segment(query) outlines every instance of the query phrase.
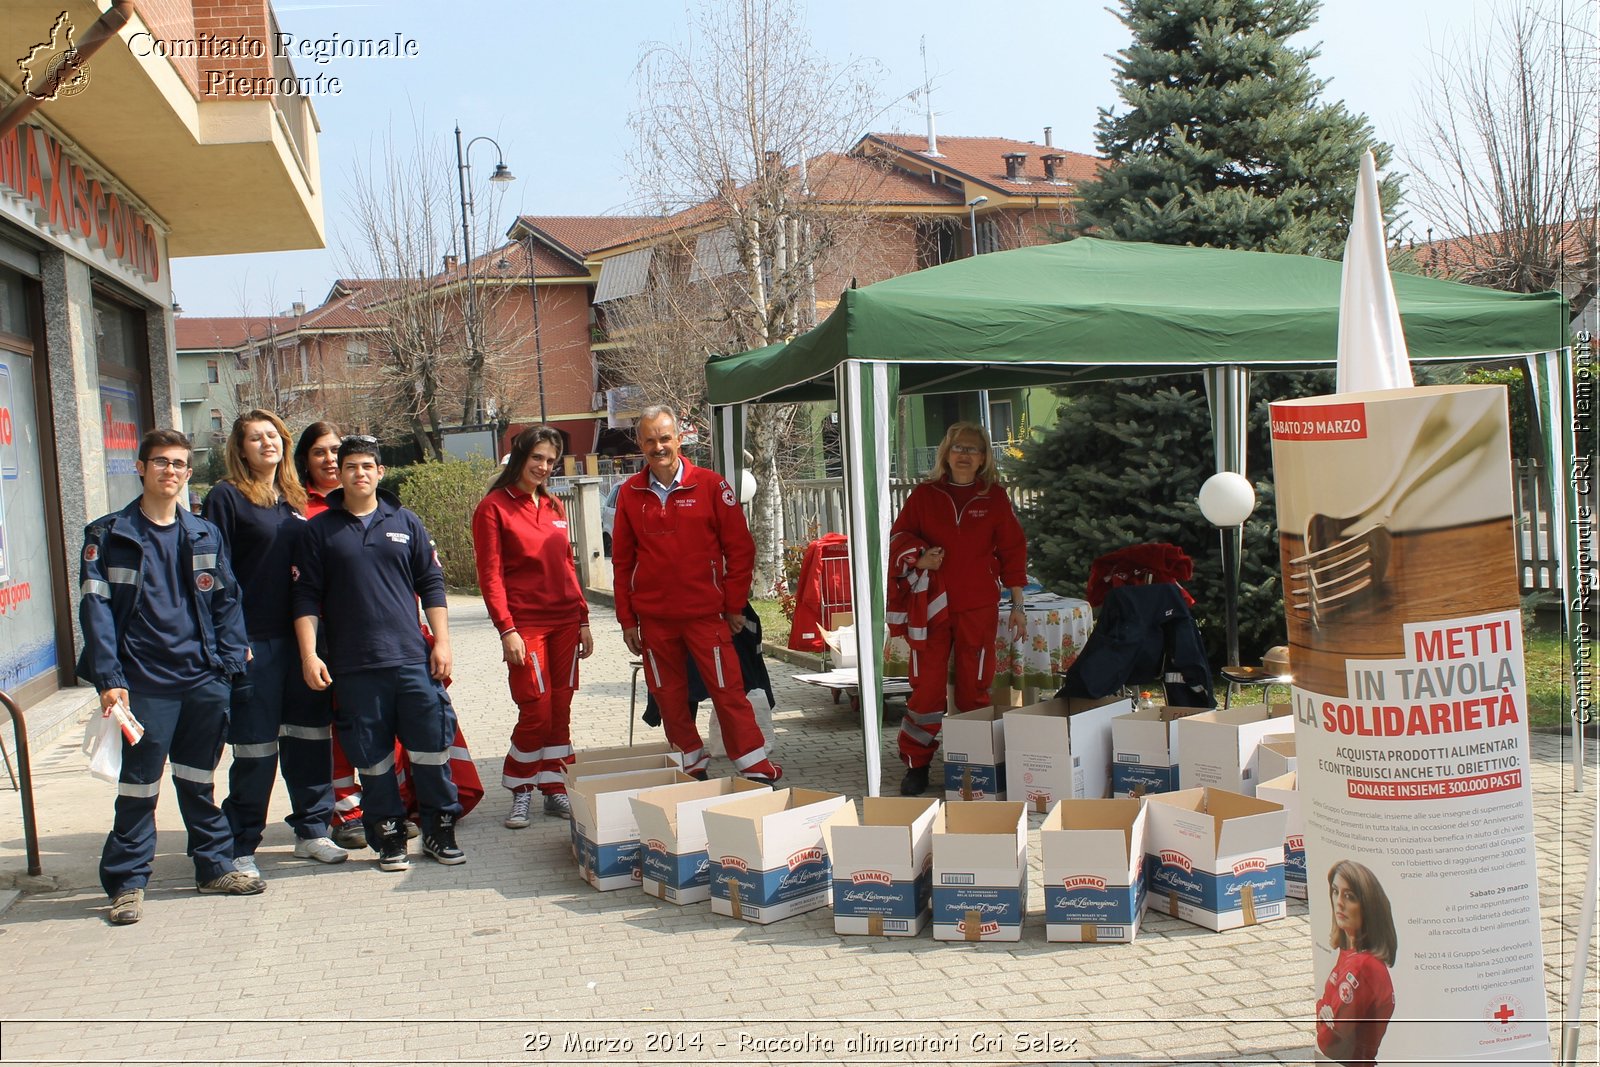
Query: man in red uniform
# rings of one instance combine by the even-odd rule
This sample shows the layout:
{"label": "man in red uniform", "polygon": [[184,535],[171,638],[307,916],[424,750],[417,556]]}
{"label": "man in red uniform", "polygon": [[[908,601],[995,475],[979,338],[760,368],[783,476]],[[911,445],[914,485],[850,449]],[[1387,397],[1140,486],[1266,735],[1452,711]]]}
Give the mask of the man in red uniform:
{"label": "man in red uniform", "polygon": [[647,685],[661,710],[666,738],[684,752],[684,771],[704,779],[709,761],[688,701],[687,661],[692,657],[711,697],[730,759],[741,776],[770,783],[781,777],[781,768],[768,759],[730,637],[742,630],[756,553],[737,495],[721,476],[682,459],[676,413],[669,407],[652,406],[643,410],[635,431],[648,468],[627,480],[618,495],[613,540],[615,608],[628,649],[644,659]]}

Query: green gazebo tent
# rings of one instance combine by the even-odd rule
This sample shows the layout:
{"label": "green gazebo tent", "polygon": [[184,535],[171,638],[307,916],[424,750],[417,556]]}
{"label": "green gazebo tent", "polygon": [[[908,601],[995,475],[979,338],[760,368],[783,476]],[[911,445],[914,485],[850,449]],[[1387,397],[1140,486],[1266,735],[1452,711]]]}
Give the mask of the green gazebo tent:
{"label": "green gazebo tent", "polygon": [[[1249,371],[1312,369],[1336,362],[1341,262],[1301,256],[1084,239],[975,257],[846,291],[832,314],[813,330],[788,342],[707,361],[707,378],[723,472],[732,475],[741,458],[744,405],[837,398],[840,408],[865,745],[868,792],[879,793],[882,660],[890,430],[897,394],[948,393],[1199,371],[1205,376],[1217,446],[1217,470],[1243,471]],[[1558,293],[1514,294],[1410,275],[1393,274],[1409,353],[1414,362],[1523,358],[1529,362],[1551,470],[1572,470],[1571,371],[1566,300]],[[1577,558],[1571,485],[1552,497],[1565,574]]]}

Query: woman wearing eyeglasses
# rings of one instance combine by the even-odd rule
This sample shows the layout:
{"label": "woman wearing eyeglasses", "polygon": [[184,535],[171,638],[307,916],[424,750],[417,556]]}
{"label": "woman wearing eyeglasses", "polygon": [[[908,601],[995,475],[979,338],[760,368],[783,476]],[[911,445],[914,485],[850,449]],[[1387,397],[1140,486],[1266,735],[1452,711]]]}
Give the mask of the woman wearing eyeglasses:
{"label": "woman wearing eyeglasses", "polygon": [[1026,538],[999,478],[987,432],[974,422],[952,424],[938,447],[932,473],[910,495],[890,529],[890,632],[904,633],[911,648],[910,682],[912,687],[898,740],[899,754],[909,767],[900,787],[902,795],[917,796],[925,793],[947,703],[947,681],[953,674],[955,709],[964,712],[989,706],[998,629],[998,597],[1002,587],[1010,592],[1011,608],[1008,625],[1014,637],[1024,632],[1023,591],[1027,561]]}
{"label": "woman wearing eyeglasses", "polygon": [[513,440],[508,459],[474,513],[473,534],[479,583],[491,620],[501,636],[503,658],[508,667],[511,695],[520,712],[503,766],[503,785],[513,793],[512,807],[503,824],[509,828],[527,827],[533,790],[542,792],[545,815],[571,818],[563,771],[572,758],[570,727],[571,702],[578,683],[578,662],[594,650],[585,600],[574,569],[564,508],[546,486],[563,452],[560,433],[547,425],[525,429]]}
{"label": "woman wearing eyeglasses", "polygon": [[228,795],[222,806],[234,835],[234,868],[259,877],[255,853],[263,837],[272,789],[280,761],[292,808],[287,821],[296,835],[294,855],[324,863],[341,863],[348,854],[328,838],[332,808],[330,723],[325,702],[313,700],[301,677],[298,648],[292,629],[289,579],[295,543],[304,524],[307,495],[293,467],[284,461],[289,432],[281,420],[268,410],[252,409],[237,418],[225,446],[226,478],[214,486],[204,502],[203,515],[222,531],[225,549],[240,581],[251,656],[245,686],[235,691],[228,736],[233,752]]}

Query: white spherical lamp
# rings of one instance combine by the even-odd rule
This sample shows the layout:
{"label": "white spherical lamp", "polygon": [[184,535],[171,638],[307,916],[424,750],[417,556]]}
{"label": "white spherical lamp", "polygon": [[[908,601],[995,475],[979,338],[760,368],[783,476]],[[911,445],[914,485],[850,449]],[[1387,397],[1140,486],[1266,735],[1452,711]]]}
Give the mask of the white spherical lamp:
{"label": "white spherical lamp", "polygon": [[1218,527],[1240,526],[1253,512],[1256,502],[1256,496],[1252,485],[1244,476],[1236,472],[1224,471],[1213,475],[1204,482],[1198,494],[1197,502],[1202,513],[1209,522]]}
{"label": "white spherical lamp", "polygon": [[757,491],[757,480],[751,471],[743,468],[740,472],[740,491],[739,496],[742,504],[749,504],[754,498]]}

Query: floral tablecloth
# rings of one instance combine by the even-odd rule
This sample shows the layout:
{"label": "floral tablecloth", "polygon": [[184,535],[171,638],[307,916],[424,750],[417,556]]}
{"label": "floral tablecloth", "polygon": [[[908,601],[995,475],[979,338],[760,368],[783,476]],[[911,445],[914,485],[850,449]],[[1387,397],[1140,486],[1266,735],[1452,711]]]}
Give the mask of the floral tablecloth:
{"label": "floral tablecloth", "polygon": [[[1014,690],[1059,688],[1063,674],[1081,651],[1093,627],[1092,609],[1087,601],[1050,594],[1034,594],[1025,599],[1026,630],[1022,638],[1013,642],[1008,631],[1009,601],[998,606],[999,628],[996,644],[996,685],[1008,685]],[[909,650],[902,638],[890,638],[885,647],[885,677],[905,677],[909,672]]]}
{"label": "floral tablecloth", "polygon": [[1093,627],[1092,609],[1087,601],[1050,594],[1038,594],[1025,598],[1026,631],[1020,640],[1012,641],[1006,626],[1009,616],[1009,603],[1000,607],[1000,629],[996,645],[996,683],[1010,683],[1013,689],[1057,689],[1061,683],[1061,677],[1081,651]]}

